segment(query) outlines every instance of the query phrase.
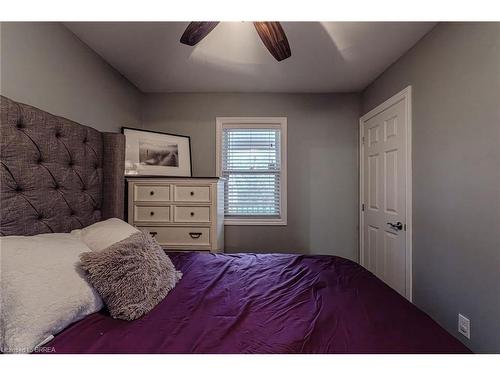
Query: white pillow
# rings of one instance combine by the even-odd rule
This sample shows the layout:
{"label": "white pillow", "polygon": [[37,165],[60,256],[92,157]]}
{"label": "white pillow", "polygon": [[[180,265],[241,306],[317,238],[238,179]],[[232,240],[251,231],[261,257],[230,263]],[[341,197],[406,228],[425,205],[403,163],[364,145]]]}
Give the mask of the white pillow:
{"label": "white pillow", "polygon": [[0,237],[0,251],[1,269],[0,278],[1,294],[0,349],[4,352],[24,353],[33,351],[35,347],[51,335],[58,333],[70,324],[81,319],[90,314],[100,310],[104,304],[98,294],[88,283],[83,273],[78,266],[80,253],[90,251],[86,245],[71,234],[43,234],[29,237],[19,236]]}
{"label": "white pillow", "polygon": [[139,231],[138,229],[123,221],[117,218],[112,218],[107,220],[95,223],[85,228],[71,231],[71,234],[75,236],[85,243],[91,250],[96,251],[102,250],[122,240]]}

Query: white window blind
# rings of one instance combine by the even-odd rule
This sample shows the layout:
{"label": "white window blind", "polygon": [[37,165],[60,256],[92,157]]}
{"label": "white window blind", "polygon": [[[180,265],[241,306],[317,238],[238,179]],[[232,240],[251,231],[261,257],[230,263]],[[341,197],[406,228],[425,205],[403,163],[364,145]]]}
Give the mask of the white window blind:
{"label": "white window blind", "polygon": [[281,128],[239,128],[223,127],[221,137],[221,176],[226,178],[224,201],[225,217],[248,217],[279,218],[281,213],[281,185],[282,181],[281,138]]}

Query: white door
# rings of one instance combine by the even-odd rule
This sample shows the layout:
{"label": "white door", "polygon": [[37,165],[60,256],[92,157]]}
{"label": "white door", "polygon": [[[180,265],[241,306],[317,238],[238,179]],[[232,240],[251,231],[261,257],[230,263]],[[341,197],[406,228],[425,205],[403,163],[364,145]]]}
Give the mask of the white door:
{"label": "white door", "polygon": [[410,109],[409,102],[410,89],[409,87],[361,118],[360,124],[361,138],[361,236],[361,264],[401,294],[411,300],[411,252],[408,231],[408,206],[412,204],[407,198],[411,187],[409,142]]}

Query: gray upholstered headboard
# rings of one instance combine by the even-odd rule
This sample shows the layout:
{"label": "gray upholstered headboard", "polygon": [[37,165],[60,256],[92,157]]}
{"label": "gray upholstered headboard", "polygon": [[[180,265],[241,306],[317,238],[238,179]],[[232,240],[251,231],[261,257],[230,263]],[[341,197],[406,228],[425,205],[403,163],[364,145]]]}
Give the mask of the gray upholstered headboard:
{"label": "gray upholstered headboard", "polygon": [[0,97],[1,112],[0,127],[0,235],[31,235],[54,232],[68,232],[111,217],[123,218],[124,210],[124,164],[125,140],[123,134],[111,133],[102,133],[94,129],[48,113],[34,107],[13,101],[4,97]]}

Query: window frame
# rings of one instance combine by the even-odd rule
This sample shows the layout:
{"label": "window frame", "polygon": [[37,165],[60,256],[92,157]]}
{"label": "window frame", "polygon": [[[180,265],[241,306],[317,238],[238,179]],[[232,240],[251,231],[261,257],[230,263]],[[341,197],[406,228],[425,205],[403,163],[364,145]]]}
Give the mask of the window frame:
{"label": "window frame", "polygon": [[281,155],[280,177],[281,181],[280,188],[280,217],[266,218],[261,217],[253,218],[251,216],[234,218],[224,218],[224,225],[268,225],[287,226],[287,117],[216,117],[216,175],[221,177],[222,169],[222,133],[224,128],[243,129],[255,129],[264,128],[262,129],[276,128],[280,129]]}

